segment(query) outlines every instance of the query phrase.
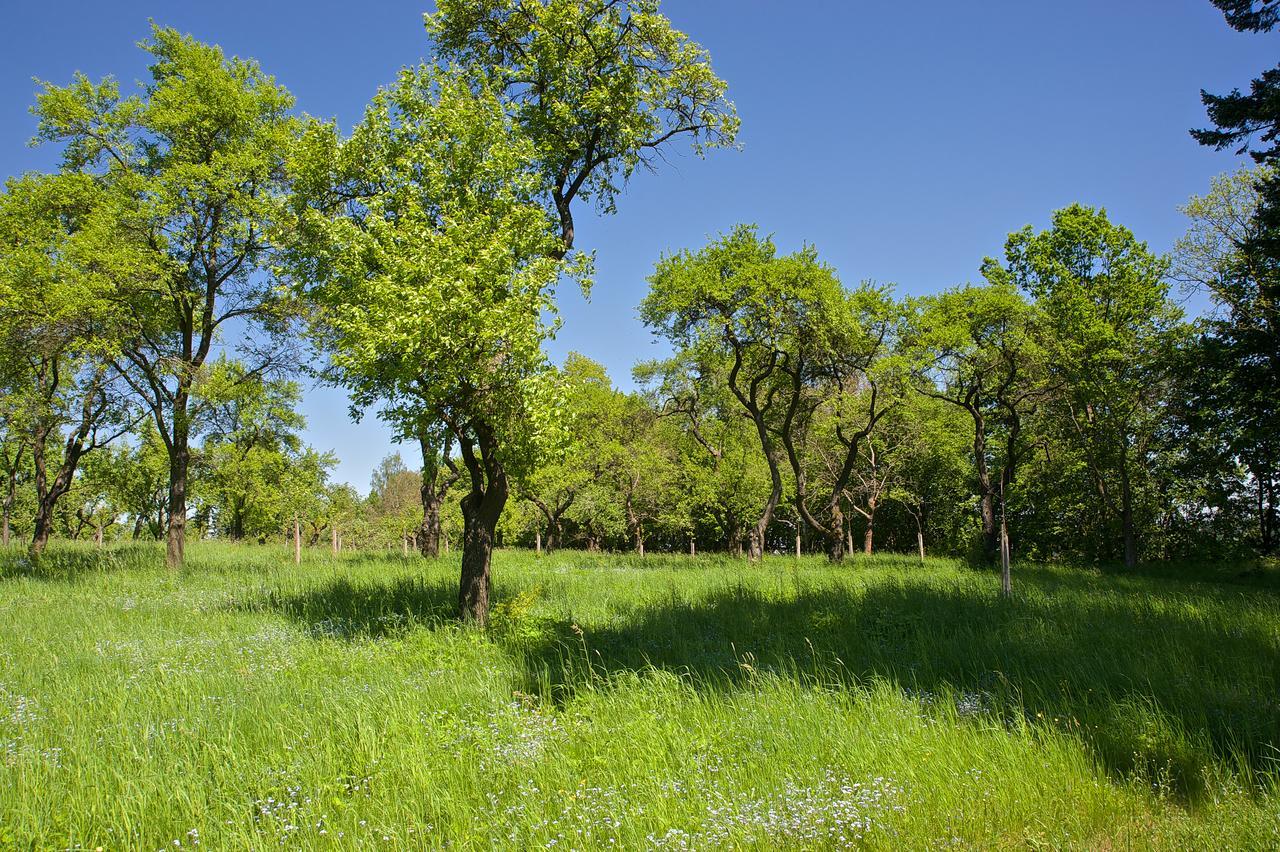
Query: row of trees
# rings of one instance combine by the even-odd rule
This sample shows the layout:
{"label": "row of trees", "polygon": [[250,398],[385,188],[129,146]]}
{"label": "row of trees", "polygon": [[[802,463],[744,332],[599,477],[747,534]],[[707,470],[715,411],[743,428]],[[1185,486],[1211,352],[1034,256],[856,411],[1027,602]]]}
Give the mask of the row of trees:
{"label": "row of trees", "polygon": [[[346,500],[324,484],[331,459],[300,445],[291,374],[305,366],[304,339],[321,354],[319,376],[350,391],[354,416],[373,410],[422,453],[421,471],[383,470],[374,501],[388,531],[434,555],[453,537],[462,543],[459,613],[482,624],[488,613],[491,552],[500,535],[542,546],[743,547],[750,557],[806,544],[837,560],[854,547],[935,548],[1003,562],[1007,592],[1009,553],[1126,562],[1250,544],[1271,552],[1276,530],[1275,259],[1267,150],[1257,171],[1225,178],[1188,207],[1193,227],[1174,258],[1160,258],[1102,211],[1076,205],[1057,212],[1047,231],[1019,230],[981,267],[983,283],[906,301],[874,283],[845,287],[812,247],[786,255],[750,226],[659,261],[641,314],[673,356],[636,368],[643,393],[620,394],[597,365],[577,356],[558,370],[543,351],[556,329],[556,286],[590,287],[593,257],[576,246],[574,218],[586,203],[611,213],[636,169],[653,168],[680,138],[697,152],[733,145],[739,121],[706,52],[660,15],[657,0],[443,0],[424,18],[432,56],[378,92],[352,133],[296,113],[292,97],[256,64],[158,26],[143,46],[153,57],[148,84],[126,97],[112,79],[44,86],[35,104],[40,139],[62,147],[59,172],[11,179],[0,202],[0,353],[8,515],[29,488],[35,553],[101,467],[164,469],[123,512],[138,526],[163,527],[169,565],[182,564],[188,522],[230,538],[303,522]],[[1207,102],[1220,134],[1201,130],[1205,144],[1232,144],[1270,127],[1270,99],[1235,95]],[[1188,324],[1169,298],[1176,277],[1209,288],[1219,311]],[[1247,3],[1221,1],[1231,23],[1259,30],[1275,23]]]}

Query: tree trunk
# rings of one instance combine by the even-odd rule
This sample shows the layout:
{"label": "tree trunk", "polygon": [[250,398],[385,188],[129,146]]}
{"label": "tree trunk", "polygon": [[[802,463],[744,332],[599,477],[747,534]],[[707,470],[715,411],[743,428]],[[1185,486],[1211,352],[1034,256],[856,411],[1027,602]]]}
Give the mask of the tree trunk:
{"label": "tree trunk", "polygon": [[49,508],[44,501],[39,501],[33,524],[33,536],[30,548],[31,557],[39,557],[46,548],[52,530],[52,521]]}
{"label": "tree trunk", "polygon": [[189,446],[189,429],[186,419],[186,396],[184,391],[179,394],[179,402],[175,402],[172,443],[169,448],[170,462],[166,564],[171,569],[182,567],[185,557],[185,533],[187,509],[186,495],[190,457]]}
{"label": "tree trunk", "polygon": [[540,530],[535,530],[535,553],[540,556],[542,553],[542,536]]}
{"label": "tree trunk", "polygon": [[795,535],[795,557],[800,560],[802,553],[801,544],[802,546],[801,534],[798,530]]}
{"label": "tree trunk", "polygon": [[1128,440],[1125,436],[1121,441],[1120,469],[1121,487],[1121,513],[1124,559],[1125,568],[1131,570],[1137,566],[1137,545],[1134,524],[1133,496],[1129,474],[1128,455]]}
{"label": "tree trunk", "polygon": [[996,562],[999,549],[999,526],[996,519],[995,494],[987,490],[981,496],[981,522],[984,560],[988,565]]}
{"label": "tree trunk", "polygon": [[690,535],[689,544],[689,554],[692,558],[696,556],[696,541],[694,537]]}
{"label": "tree trunk", "polygon": [[95,525],[94,537],[95,547],[102,548],[104,541],[104,526],[100,525]]}
{"label": "tree trunk", "polygon": [[32,458],[35,470],[34,482],[37,504],[30,552],[31,558],[38,558],[45,550],[52,531],[54,512],[58,500],[70,489],[76,466],[84,450],[81,434],[78,440],[75,435],[68,439],[64,448],[63,459],[51,482],[49,481],[45,453],[50,431],[48,427],[37,427],[32,444]]}
{"label": "tree trunk", "polygon": [[830,528],[824,533],[826,555],[830,562],[837,563],[843,560],[845,553],[845,534],[843,513],[837,504],[832,504],[832,516]]}
{"label": "tree trunk", "polygon": [[999,541],[1001,572],[1001,586],[1002,596],[1007,599],[1012,597],[1011,578],[1011,558],[1004,501],[1002,498],[999,532]]}
{"label": "tree trunk", "polygon": [[917,541],[920,561],[923,564],[926,558],[924,537],[922,530],[918,529],[917,532]]}
{"label": "tree trunk", "polygon": [[870,556],[873,551],[874,524],[877,507],[875,502],[871,501],[868,505],[863,544],[863,551],[865,555]]}
{"label": "tree trunk", "polygon": [[301,529],[299,517],[295,515],[293,521],[293,553],[295,565],[300,565],[301,559]]}
{"label": "tree trunk", "polygon": [[509,485],[505,471],[497,457],[496,441],[489,431],[477,425],[480,455],[476,455],[474,443],[458,435],[462,452],[471,480],[471,489],[461,502],[464,523],[463,546],[458,604],[460,619],[482,628],[487,627],[490,606],[492,553],[496,538],[496,528],[509,494]]}
{"label": "tree trunk", "polygon": [[336,521],[333,521],[331,529],[331,551],[334,556],[338,555],[339,551],[339,535]]}
{"label": "tree trunk", "polygon": [[440,540],[441,530],[440,511],[443,494],[429,499],[424,496],[423,504],[424,510],[423,519],[417,534],[418,546],[422,556],[428,558],[437,558],[440,553]]}

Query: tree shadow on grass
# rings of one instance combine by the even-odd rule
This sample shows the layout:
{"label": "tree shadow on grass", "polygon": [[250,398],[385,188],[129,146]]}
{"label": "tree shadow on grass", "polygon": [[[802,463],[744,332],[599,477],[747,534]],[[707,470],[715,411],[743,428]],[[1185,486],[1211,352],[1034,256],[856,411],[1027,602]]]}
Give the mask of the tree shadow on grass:
{"label": "tree shadow on grass", "polygon": [[75,583],[90,575],[156,567],[159,553],[159,565],[163,565],[163,552],[154,543],[130,543],[99,548],[87,543],[56,542],[37,558],[32,559],[25,548],[12,547],[0,552],[0,581],[28,579],[52,582]]}
{"label": "tree shadow on grass", "polygon": [[[1110,590],[1102,594],[1060,587],[1049,593],[1024,585],[1027,594],[1010,603],[970,587],[890,580],[862,588],[833,584],[777,600],[741,585],[689,600],[676,597],[566,638],[563,624],[541,643],[526,646],[524,657],[529,688],[549,689],[556,702],[567,702],[586,679],[605,673],[656,668],[679,672],[702,689],[744,689],[760,671],[851,684],[874,677],[894,682],[924,703],[958,699],[957,713],[998,718],[1010,725],[1032,724],[1056,727],[1081,737],[1111,772],[1167,781],[1183,794],[1195,797],[1216,765],[1273,774],[1280,740],[1280,658],[1275,627],[1259,617],[1232,623],[1225,604],[1170,603],[1160,598]],[[586,645],[594,672],[587,674],[582,645]]]}
{"label": "tree shadow on grass", "polygon": [[238,611],[279,613],[302,624],[314,635],[350,639],[375,639],[397,634],[416,627],[435,627],[452,622],[457,609],[457,586],[444,581],[432,581],[410,576],[384,582],[355,582],[342,578],[300,591],[287,591],[269,588],[233,603],[231,608]]}
{"label": "tree shadow on grass", "polygon": [[[1207,590],[1202,594],[1123,586],[1097,576],[1074,578],[1058,570],[1023,574],[1020,596],[1011,602],[966,579],[883,577],[861,585],[834,580],[767,594],[748,582],[685,595],[676,587],[656,602],[613,612],[596,623],[549,616],[528,591],[499,586],[490,637],[519,663],[519,689],[565,705],[584,687],[599,689],[601,677],[656,668],[679,673],[699,690],[730,692],[748,689],[760,672],[849,687],[874,677],[895,683],[925,705],[958,700],[956,714],[1057,728],[1080,738],[1112,773],[1164,781],[1189,798],[1197,795],[1218,766],[1271,775],[1280,742],[1280,646],[1269,596]],[[451,581],[410,577],[356,582],[339,579],[322,586],[290,591],[266,590],[235,605],[240,610],[277,612],[303,624],[316,636],[377,639],[417,627],[434,628],[455,624],[456,587]]]}

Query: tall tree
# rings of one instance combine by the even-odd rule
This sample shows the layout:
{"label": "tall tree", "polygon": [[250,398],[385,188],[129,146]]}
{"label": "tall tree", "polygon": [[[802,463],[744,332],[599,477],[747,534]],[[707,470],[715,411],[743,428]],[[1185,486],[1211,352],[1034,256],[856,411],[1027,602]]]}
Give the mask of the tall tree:
{"label": "tall tree", "polygon": [[988,258],[983,271],[990,280],[1017,285],[1033,295],[1044,318],[1051,376],[1059,388],[1055,398],[1072,433],[1082,445],[1102,508],[1119,517],[1123,564],[1133,568],[1139,557],[1137,510],[1138,479],[1144,476],[1164,386],[1163,373],[1182,315],[1168,298],[1167,261],[1152,252],[1126,228],[1110,223],[1105,211],[1075,204],[1054,213],[1050,229],[1036,234],[1030,226],[1008,237],[1004,264]]}
{"label": "tall tree", "polygon": [[1269,264],[1261,263],[1255,245],[1264,226],[1257,214],[1263,199],[1262,185],[1275,178],[1272,168],[1264,166],[1215,178],[1207,195],[1192,198],[1182,210],[1191,219],[1188,233],[1176,244],[1174,272],[1184,283],[1207,291],[1215,308],[1203,321],[1183,378],[1182,409],[1193,428],[1217,436],[1226,454],[1244,465],[1250,476],[1259,546],[1263,553],[1273,553],[1280,542],[1280,345],[1277,279]]}
{"label": "tall tree", "polygon": [[[900,374],[892,355],[901,332],[901,311],[886,289],[864,284],[852,291],[820,292],[803,310],[803,322],[797,334],[806,343],[779,366],[786,378],[787,411],[778,429],[795,481],[795,508],[808,528],[823,539],[829,561],[843,560],[849,542],[844,508],[853,487],[860,457],[872,446],[868,442],[883,417],[901,402]],[[822,442],[810,434],[824,419],[829,425],[830,466],[825,481],[811,480],[809,471],[815,467],[811,452]],[[870,531],[874,516],[866,514]]]}
{"label": "tall tree", "polygon": [[645,324],[696,361],[724,361],[727,388],[753,426],[770,473],[771,488],[749,532],[749,558],[757,561],[764,552],[766,532],[783,494],[784,451],[777,438],[777,427],[786,416],[786,400],[778,396],[785,379],[780,366],[821,341],[808,335],[803,317],[809,304],[822,294],[830,294],[834,279],[810,249],[780,258],[771,239],[761,239],[753,226],[740,226],[695,252],[689,250],[661,259],[649,280],[651,287],[639,311]]}
{"label": "tall tree", "polygon": [[[121,98],[118,84],[109,78],[96,84],[79,73],[68,87],[45,84],[36,104],[40,138],[63,144],[65,168],[97,176],[130,211],[129,228],[158,257],[156,276],[118,293],[133,322],[129,343],[117,364],[155,421],[169,456],[166,562],[172,567],[183,562],[193,427],[192,394],[221,331],[231,322],[255,329],[277,330],[285,313],[277,310],[277,290],[271,278],[271,235],[285,190],[283,164],[299,123],[290,114],[294,99],[253,61],[226,57],[220,48],[201,43],[174,30],[155,26],[142,47],[151,55],[150,78],[139,95]],[[277,358],[280,351],[249,334],[246,356],[257,369]]]}

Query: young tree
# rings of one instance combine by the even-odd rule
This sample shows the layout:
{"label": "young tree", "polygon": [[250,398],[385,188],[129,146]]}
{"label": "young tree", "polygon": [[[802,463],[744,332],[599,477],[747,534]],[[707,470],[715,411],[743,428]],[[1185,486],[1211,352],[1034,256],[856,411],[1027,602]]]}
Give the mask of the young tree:
{"label": "young tree", "polygon": [[[117,365],[155,421],[169,456],[166,563],[175,568],[183,562],[192,435],[199,425],[191,398],[220,331],[233,322],[254,329],[278,330],[283,316],[271,276],[272,235],[285,189],[284,162],[299,123],[290,114],[294,100],[252,61],[225,57],[221,50],[172,30],[156,26],[142,46],[153,58],[149,80],[140,95],[124,98],[111,78],[96,84],[81,74],[66,88],[46,83],[36,105],[40,139],[63,143],[65,168],[100,179],[128,212],[125,229],[154,253],[158,274],[118,291],[115,299],[127,308],[133,328]],[[247,356],[258,370],[280,357],[274,346],[254,345],[248,335]]]}
{"label": "young tree", "polygon": [[222,358],[210,365],[207,377],[198,387],[201,406],[207,413],[199,469],[203,488],[213,506],[214,518],[219,534],[235,541],[266,534],[277,527],[284,491],[281,483],[302,452],[300,432],[306,421],[296,410],[301,398],[301,389],[295,381],[265,378],[239,362]]}
{"label": "young tree", "polygon": [[521,494],[541,515],[545,532],[545,546],[549,553],[563,544],[565,534],[564,523],[580,491],[588,484],[601,476],[606,462],[606,430],[619,416],[617,396],[602,365],[572,351],[559,374],[564,402],[562,422],[568,436],[568,443],[558,456],[546,459],[519,484]]}
{"label": "young tree", "polygon": [[697,530],[710,525],[719,531],[731,556],[742,556],[742,544],[750,519],[771,496],[772,474],[762,455],[754,424],[746,418],[728,387],[728,365],[714,353],[685,348],[668,360],[642,363],[633,370],[636,381],[646,388],[657,415],[676,425],[684,439],[676,446],[674,475],[679,485],[674,503],[680,504],[681,524],[690,538],[690,553],[696,553]]}
{"label": "young tree", "polygon": [[459,608],[462,618],[484,625],[488,614],[491,556],[497,524],[514,478],[529,471],[546,447],[559,441],[557,384],[541,345],[552,334],[553,290],[566,265],[555,258],[559,240],[536,197],[539,187],[532,146],[508,120],[498,97],[473,78],[424,67],[403,71],[396,83],[379,92],[351,137],[341,141],[332,127],[313,125],[296,161],[299,239],[291,271],[316,303],[316,328],[329,353],[333,376],[353,393],[353,411],[376,405],[402,438],[418,440],[427,427],[430,439],[443,446],[446,433],[457,443],[471,484],[462,506],[465,523]]}

